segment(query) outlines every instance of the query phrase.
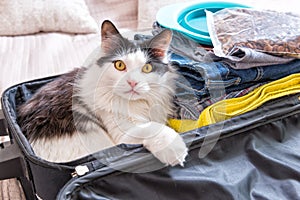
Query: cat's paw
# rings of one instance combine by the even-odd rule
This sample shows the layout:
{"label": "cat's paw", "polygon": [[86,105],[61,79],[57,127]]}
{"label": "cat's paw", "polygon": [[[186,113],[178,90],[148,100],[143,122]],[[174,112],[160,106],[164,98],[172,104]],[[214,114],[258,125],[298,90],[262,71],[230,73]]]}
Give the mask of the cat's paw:
{"label": "cat's paw", "polygon": [[174,166],[180,164],[178,165],[184,166],[185,159],[188,153],[188,150],[185,144],[180,136],[178,135],[171,144],[170,144],[164,148],[158,151],[153,153],[155,157],[159,159],[162,162],[169,165]]}
{"label": "cat's paw", "polygon": [[186,145],[180,135],[173,130],[173,129],[166,131],[161,134],[157,135],[155,139],[151,141],[152,142],[145,147],[157,158],[163,163],[173,166],[178,165],[178,164],[182,166],[184,165],[185,159],[188,153],[188,149],[187,149]]}

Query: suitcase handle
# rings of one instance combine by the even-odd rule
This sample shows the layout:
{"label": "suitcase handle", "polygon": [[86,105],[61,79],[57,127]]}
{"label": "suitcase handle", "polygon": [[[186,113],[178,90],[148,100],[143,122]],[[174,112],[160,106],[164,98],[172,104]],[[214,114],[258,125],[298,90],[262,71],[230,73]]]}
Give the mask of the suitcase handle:
{"label": "suitcase handle", "polygon": [[10,137],[8,133],[6,121],[1,110],[0,111],[0,180],[1,180],[20,177],[24,175],[25,167],[25,165],[23,157],[21,152],[17,144],[13,143],[13,139],[11,138]]}
{"label": "suitcase handle", "polygon": [[22,156],[19,148],[17,144],[8,141],[1,144],[0,155],[0,180],[2,180],[12,178],[17,178],[25,175],[24,173],[26,170],[23,156]]}
{"label": "suitcase handle", "polygon": [[14,142],[13,138],[10,138],[7,128],[6,122],[2,114],[1,108],[0,110],[0,180],[3,180],[13,178],[17,178],[20,182],[24,192],[26,199],[32,200],[30,199],[36,199],[34,195],[32,183],[31,182],[28,178],[25,160],[23,155],[17,143],[14,143]]}

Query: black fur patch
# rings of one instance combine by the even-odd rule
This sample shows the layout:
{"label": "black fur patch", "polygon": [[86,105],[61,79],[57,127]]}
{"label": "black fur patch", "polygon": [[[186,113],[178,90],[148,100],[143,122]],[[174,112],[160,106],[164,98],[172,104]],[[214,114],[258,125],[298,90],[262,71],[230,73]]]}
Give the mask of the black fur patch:
{"label": "black fur patch", "polygon": [[85,125],[88,122],[93,122],[97,125],[105,129],[101,119],[99,119],[92,114],[88,115],[74,111],[72,108],[73,104],[78,104],[83,108],[88,108],[76,97],[73,98],[73,94],[78,89],[73,85],[76,83],[76,79],[82,75],[86,69],[84,68],[78,68],[70,72],[59,77],[41,88],[24,104],[18,108],[18,122],[23,132],[31,141],[40,138],[46,138],[59,137],[65,135],[72,135],[77,130],[84,133],[86,128]]}

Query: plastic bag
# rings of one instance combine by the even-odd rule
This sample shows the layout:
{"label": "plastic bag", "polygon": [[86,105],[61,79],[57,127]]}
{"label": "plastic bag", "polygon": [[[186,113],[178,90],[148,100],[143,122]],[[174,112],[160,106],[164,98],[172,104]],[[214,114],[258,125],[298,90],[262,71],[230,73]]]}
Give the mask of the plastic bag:
{"label": "plastic bag", "polygon": [[300,58],[300,17],[291,13],[285,13],[273,11],[262,11],[251,9],[224,9],[214,13],[206,11],[209,32],[214,46],[214,51],[217,56],[223,57],[227,57],[239,51],[239,48],[249,48],[261,52],[284,56]]}

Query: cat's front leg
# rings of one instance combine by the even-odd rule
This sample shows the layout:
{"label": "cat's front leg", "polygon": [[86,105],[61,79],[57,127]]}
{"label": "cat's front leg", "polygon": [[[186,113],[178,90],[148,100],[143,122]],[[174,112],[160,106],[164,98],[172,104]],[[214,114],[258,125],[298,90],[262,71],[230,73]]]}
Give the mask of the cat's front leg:
{"label": "cat's front leg", "polygon": [[157,158],[162,162],[172,166],[179,164],[182,166],[185,161],[185,157],[187,156],[187,148],[183,140],[179,134],[172,129],[166,126],[163,126],[160,132],[155,135],[151,138],[148,139],[143,142],[144,146]]}
{"label": "cat's front leg", "polygon": [[182,166],[188,153],[187,152],[188,150],[183,140],[179,134],[175,131],[166,125],[155,122],[150,122],[148,123],[140,124],[132,127],[125,132],[120,139],[124,142],[133,143],[141,143],[157,158],[163,163],[173,166],[179,164]]}

